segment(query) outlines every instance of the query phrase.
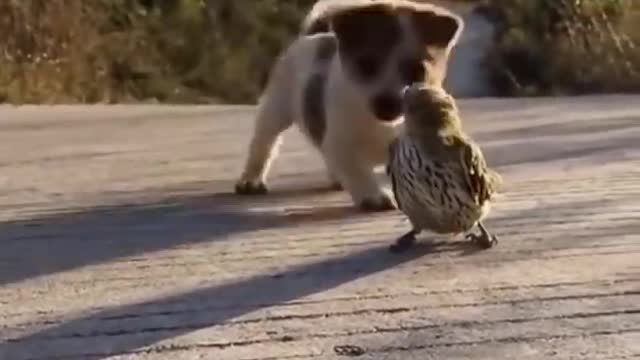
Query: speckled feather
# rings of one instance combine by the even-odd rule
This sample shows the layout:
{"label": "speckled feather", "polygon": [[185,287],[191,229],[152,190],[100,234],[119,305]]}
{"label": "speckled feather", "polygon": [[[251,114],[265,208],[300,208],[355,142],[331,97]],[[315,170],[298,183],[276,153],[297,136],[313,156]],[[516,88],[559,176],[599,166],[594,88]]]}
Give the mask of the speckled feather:
{"label": "speckled feather", "polygon": [[455,148],[460,155],[460,162],[463,168],[468,191],[477,205],[482,205],[485,201],[489,201],[496,192],[502,181],[498,173],[488,168],[481,150],[476,143],[470,139],[457,136],[449,136],[444,142]]}

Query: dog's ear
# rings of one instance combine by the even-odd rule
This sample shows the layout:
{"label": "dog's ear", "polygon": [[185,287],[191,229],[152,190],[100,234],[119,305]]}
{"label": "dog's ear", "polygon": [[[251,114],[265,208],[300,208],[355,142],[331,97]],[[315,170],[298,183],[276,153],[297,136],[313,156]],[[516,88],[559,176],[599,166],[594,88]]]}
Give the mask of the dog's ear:
{"label": "dog's ear", "polygon": [[412,25],[421,42],[430,48],[444,49],[448,52],[457,42],[463,27],[463,22],[461,18],[451,13],[442,11],[439,9],[434,9],[425,8],[415,10],[410,12],[410,17]]}
{"label": "dog's ear", "polygon": [[424,45],[428,60],[425,64],[428,70],[429,78],[429,82],[433,84],[441,84],[444,80],[446,76],[449,56],[452,49],[457,43],[464,26],[462,19],[454,14],[442,8],[430,4],[422,3],[413,8],[407,9],[408,17],[417,37],[419,42]]}

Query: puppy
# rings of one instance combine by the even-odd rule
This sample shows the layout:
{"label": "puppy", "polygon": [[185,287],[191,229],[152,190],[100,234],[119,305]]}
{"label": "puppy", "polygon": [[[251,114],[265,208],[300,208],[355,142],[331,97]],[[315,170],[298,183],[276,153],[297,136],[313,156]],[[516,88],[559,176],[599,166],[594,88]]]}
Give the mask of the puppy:
{"label": "puppy", "polygon": [[442,86],[451,49],[456,43],[463,27],[461,18],[442,8],[429,3],[404,0],[327,0],[316,3],[305,20],[301,34],[281,55],[271,72],[267,86],[259,102],[257,117],[245,167],[235,189],[237,194],[262,194],[268,192],[265,182],[271,162],[276,156],[283,132],[295,122],[322,155],[333,187],[346,189],[355,205],[366,211],[381,211],[394,209],[394,205],[388,192],[382,189],[375,176],[374,169],[386,163],[389,143],[395,138],[402,123],[401,91],[405,86],[418,82]]}

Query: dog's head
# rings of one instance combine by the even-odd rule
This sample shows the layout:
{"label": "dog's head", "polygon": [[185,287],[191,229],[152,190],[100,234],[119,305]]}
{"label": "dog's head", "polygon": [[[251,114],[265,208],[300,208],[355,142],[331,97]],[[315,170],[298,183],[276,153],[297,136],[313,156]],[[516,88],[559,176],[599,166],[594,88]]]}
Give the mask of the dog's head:
{"label": "dog's head", "polygon": [[313,26],[324,23],[329,24],[338,41],[338,53],[345,73],[366,97],[375,116],[382,121],[393,121],[402,114],[402,88],[417,82],[421,82],[440,87],[444,79],[450,50],[456,43],[463,26],[462,20],[452,13],[440,7],[428,3],[405,0],[340,0],[338,1],[325,1],[322,10],[315,9],[316,21]]}

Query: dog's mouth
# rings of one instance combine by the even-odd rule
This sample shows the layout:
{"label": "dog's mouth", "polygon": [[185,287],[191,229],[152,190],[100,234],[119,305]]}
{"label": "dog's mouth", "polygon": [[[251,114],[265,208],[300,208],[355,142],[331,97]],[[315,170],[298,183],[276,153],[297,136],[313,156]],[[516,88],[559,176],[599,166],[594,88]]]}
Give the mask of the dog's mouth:
{"label": "dog's mouth", "polygon": [[378,119],[382,121],[389,122],[393,121],[400,117],[402,113],[402,100],[400,96],[401,95],[389,94],[386,93],[375,96],[372,100],[372,109],[374,114]]}

